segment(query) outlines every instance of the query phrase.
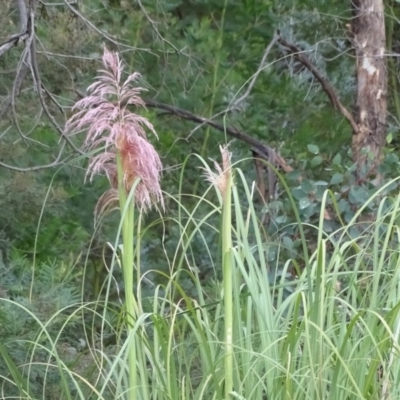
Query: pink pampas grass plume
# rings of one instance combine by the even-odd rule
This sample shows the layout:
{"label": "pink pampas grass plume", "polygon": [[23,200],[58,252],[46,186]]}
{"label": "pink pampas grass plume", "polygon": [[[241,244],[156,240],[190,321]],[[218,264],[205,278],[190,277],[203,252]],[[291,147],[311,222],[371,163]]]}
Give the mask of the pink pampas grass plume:
{"label": "pink pampas grass plume", "polygon": [[77,111],[66,123],[65,132],[71,136],[83,130],[87,130],[84,146],[87,150],[94,150],[104,148],[102,152],[98,153],[90,159],[87,174],[91,180],[94,175],[104,172],[107,176],[113,189],[117,188],[117,177],[116,158],[118,153],[123,169],[123,179],[126,191],[129,192],[135,180],[139,177],[140,181],[135,192],[135,203],[145,210],[149,209],[153,203],[160,201],[163,207],[163,200],[160,185],[160,180],[162,165],[158,154],[152,145],[146,140],[146,129],[157,135],[152,124],[145,118],[129,110],[128,106],[140,107],[145,105],[139,94],[145,89],[131,86],[141,76],[137,73],[130,74],[123,82],[122,78],[123,66],[117,53],[111,52],[105,48],[102,59],[104,68],[100,70],[96,80],[87,90],[89,94],[74,105],[73,110]]}

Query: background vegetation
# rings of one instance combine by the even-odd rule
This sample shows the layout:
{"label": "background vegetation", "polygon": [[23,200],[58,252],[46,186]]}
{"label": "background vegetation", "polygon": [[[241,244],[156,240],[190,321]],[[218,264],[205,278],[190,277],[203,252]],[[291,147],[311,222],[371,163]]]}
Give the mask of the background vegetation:
{"label": "background vegetation", "polygon": [[[387,135],[381,164],[375,174],[359,177],[351,146],[352,130],[343,115],[335,110],[317,79],[280,39],[295,45],[333,86],[342,103],[351,111],[355,102],[357,88],[355,55],[350,28],[353,16],[350,2],[336,1],[211,0],[169,1],[84,0],[77,2],[0,0],[0,282],[0,398],[93,399],[128,398],[127,347],[134,336],[138,352],[139,399],[284,399],[289,398],[400,399],[398,356],[399,321],[398,212],[399,140],[398,61],[400,4],[395,0],[385,0],[388,95]],[[84,96],[100,67],[103,44],[122,55],[127,73],[140,72],[146,107],[139,112],[153,123],[160,139],[148,136],[162,158],[165,212],[155,209],[140,217],[134,240],[138,270],[134,289],[143,313],[130,337],[125,330],[123,275],[113,250],[121,244],[118,232],[120,217],[117,211],[96,222],[93,214],[97,201],[109,185],[102,176],[84,184],[88,157],[81,150],[84,134],[65,139],[63,132],[73,104]],[[233,338],[232,393],[225,395],[225,319],[221,198],[202,175],[213,159],[221,159],[219,146],[229,142],[234,172],[232,199]],[[21,4],[25,4],[33,29],[5,51],[3,45],[22,29]]]}

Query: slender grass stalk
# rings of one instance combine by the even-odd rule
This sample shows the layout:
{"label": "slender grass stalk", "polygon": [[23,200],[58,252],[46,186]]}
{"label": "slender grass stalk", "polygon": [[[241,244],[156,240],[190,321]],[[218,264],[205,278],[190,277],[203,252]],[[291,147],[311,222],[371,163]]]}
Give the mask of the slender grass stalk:
{"label": "slender grass stalk", "polygon": [[231,393],[233,389],[233,272],[232,241],[231,200],[232,173],[230,169],[227,174],[227,181],[223,200],[222,245],[223,275],[224,298],[225,320],[225,399],[227,400],[231,399]]}
{"label": "slender grass stalk", "polygon": [[[124,279],[125,299],[126,323],[128,337],[131,337],[130,333],[133,329],[137,315],[137,305],[133,290],[134,274],[134,208],[133,199],[131,204],[127,202],[127,195],[124,182],[124,173],[119,153],[117,153],[117,163],[118,185],[120,208],[123,219],[122,236],[123,243],[122,260],[122,267]],[[129,398],[132,400],[137,400],[137,379],[136,356],[136,344],[133,339],[129,346],[128,362],[129,368]]]}
{"label": "slender grass stalk", "polygon": [[232,170],[230,160],[231,154],[228,150],[227,146],[223,147],[221,145],[220,149],[222,157],[222,168],[218,163],[214,163],[217,173],[207,170],[206,177],[219,191],[222,199],[222,253],[223,275],[223,294],[225,318],[224,328],[225,342],[224,367],[225,399],[229,400],[233,391],[233,300],[234,260],[232,250],[232,213],[231,209],[232,205]]}

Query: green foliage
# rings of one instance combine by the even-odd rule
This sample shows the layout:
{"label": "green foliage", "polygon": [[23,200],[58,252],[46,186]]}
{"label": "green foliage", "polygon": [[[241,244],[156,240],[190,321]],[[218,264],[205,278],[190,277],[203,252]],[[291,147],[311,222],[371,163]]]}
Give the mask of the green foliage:
{"label": "green foliage", "polygon": [[[236,170],[232,198],[232,282],[233,398],[274,398],[313,399],[328,396],[333,399],[379,399],[389,394],[395,399],[399,394],[398,336],[400,331],[398,317],[399,272],[397,219],[400,207],[400,196],[392,198],[388,208],[383,207],[388,200],[382,200],[376,218],[356,239],[349,234],[356,225],[354,221],[329,234],[324,233],[322,220],[316,228],[317,234],[315,250],[308,250],[306,225],[298,225],[301,242],[305,249],[302,257],[303,271],[296,277],[290,271],[298,265],[296,259],[287,258],[282,270],[279,263],[268,261],[268,254],[273,247],[284,257],[284,247],[271,242],[266,232],[260,228],[250,189],[242,170]],[[196,399],[223,398],[225,330],[224,282],[203,285],[196,267],[198,255],[191,250],[199,239],[213,262],[217,254],[207,246],[206,233],[215,215],[221,217],[221,205],[210,201],[213,196],[208,191],[192,211],[178,202],[180,212],[176,222],[182,238],[175,251],[182,256],[169,260],[173,271],[165,283],[148,292],[146,279],[138,282],[136,291],[139,313],[128,337],[124,335],[115,316],[116,307],[105,296],[105,302],[81,303],[70,283],[81,276],[64,265],[42,265],[38,269],[31,303],[27,298],[30,265],[17,255],[13,255],[13,268],[2,271],[7,280],[7,298],[0,299],[1,333],[5,340],[0,351],[4,363],[1,374],[8,396],[51,399],[60,397],[86,399],[126,398],[128,375],[126,366],[129,347],[134,339],[137,353],[138,397],[145,399],[191,398]],[[78,344],[81,332],[88,341],[92,356],[85,348],[71,343],[73,337]],[[188,294],[179,283],[189,278],[197,290]],[[115,267],[111,266],[105,293],[116,283],[112,276]],[[90,336],[82,330],[82,321],[97,331]],[[212,210],[205,218],[200,205],[204,202]],[[380,196],[376,195],[366,200],[373,204]],[[321,203],[326,207],[328,198],[325,193]],[[298,201],[289,195],[294,207]]]}
{"label": "green foliage", "polygon": [[[278,199],[264,206],[263,211],[267,230],[274,240],[282,241],[289,257],[296,257],[301,251],[302,241],[299,235],[298,218],[302,221],[307,238],[307,245],[310,250],[314,250],[320,233],[315,227],[319,225],[325,235],[338,234],[346,224],[352,224],[349,233],[352,238],[362,237],[368,226],[376,220],[381,208],[390,209],[392,202],[392,196],[397,194],[399,183],[397,179],[400,173],[398,157],[392,152],[387,152],[379,169],[381,175],[373,177],[368,176],[368,170],[364,179],[355,179],[356,166],[352,160],[350,152],[342,151],[328,157],[322,154],[318,146],[310,143],[303,153],[299,154],[301,161],[296,169],[286,174],[286,182],[281,188]],[[299,214],[294,212],[293,205],[288,196],[289,192],[293,197]],[[273,251],[270,255],[270,260],[278,260],[279,254]],[[389,197],[386,203],[381,204],[381,199]],[[326,199],[326,190],[330,193]],[[280,261],[282,266],[285,261]]]}
{"label": "green foliage", "polygon": [[[333,110],[324,92],[309,72],[279,46],[274,46],[245,101],[235,104],[248,87],[276,30],[301,47],[323,76],[330,80],[344,105],[352,105],[355,91],[354,66],[346,25],[351,17],[350,3],[339,1],[255,1],[249,0],[172,2],[166,1],[83,0],[77,4],[40,4],[35,20],[39,68],[43,84],[53,98],[42,88],[50,111],[62,128],[77,97],[74,89],[84,90],[95,76],[103,44],[121,51],[128,70],[142,73],[147,96],[242,130],[277,149],[293,169],[279,185],[278,198],[260,208],[259,201],[245,190],[255,175],[251,162],[243,162],[233,222],[237,280],[234,292],[235,345],[234,394],[237,398],[280,398],[383,399],[385,386],[394,398],[399,397],[398,378],[398,213],[398,182],[389,180],[399,176],[397,87],[398,61],[388,63],[391,84],[387,147],[379,175],[356,180],[350,148],[351,131],[345,120]],[[0,334],[2,338],[0,369],[2,396],[38,399],[68,398],[97,399],[124,398],[127,379],[126,369],[127,341],[122,332],[122,274],[109,252],[102,256],[106,241],[114,244],[118,217],[112,213],[95,232],[93,225],[93,208],[106,186],[105,179],[83,186],[85,163],[67,145],[61,157],[61,170],[47,169],[22,173],[3,168],[0,177]],[[201,178],[198,159],[188,154],[201,154],[205,159],[218,157],[218,145],[231,139],[226,134],[149,108],[145,113],[156,127],[160,140],[153,142],[163,159],[165,170],[162,186],[166,193],[166,215],[149,214],[134,241],[141,240],[142,284],[139,299],[145,313],[135,327],[142,358],[138,366],[144,398],[188,398],[199,399],[222,398],[224,373],[224,316],[218,200]],[[21,168],[48,164],[56,159],[60,147],[59,136],[41,108],[29,69],[13,108],[0,118],[0,161]],[[22,43],[1,56],[0,102],[2,107],[14,89],[17,66],[24,48]],[[19,16],[12,0],[0,0],[0,44],[19,30]],[[387,3],[388,53],[397,52],[399,8],[394,1]],[[236,161],[250,156],[249,148],[236,139],[230,144]],[[72,142],[79,147],[83,138],[77,135]]]}
{"label": "green foliage", "polygon": [[[0,334],[2,338],[2,356],[5,363],[0,363],[0,380],[5,398],[10,398],[23,392],[30,393],[31,398],[38,398],[43,389],[44,379],[49,386],[49,393],[57,388],[60,384],[60,375],[59,371],[48,368],[46,363],[50,362],[49,353],[55,340],[60,352],[64,352],[66,361],[78,341],[76,334],[76,328],[81,321],[75,317],[71,317],[71,312],[76,306],[80,299],[80,295],[76,285],[77,274],[66,265],[53,263],[41,264],[36,271],[35,283],[30,294],[30,287],[32,276],[32,265],[27,259],[14,251],[7,265],[2,264],[0,268],[1,294],[0,299]],[[47,336],[40,334],[41,326],[46,323]],[[68,320],[68,328],[63,328]],[[47,398],[58,398],[54,395]]]}
{"label": "green foliage", "polygon": [[[334,153],[345,152],[350,143],[350,129],[331,107],[326,96],[307,70],[277,46],[272,49],[265,65],[246,99],[238,104],[234,104],[245,92],[258,67],[265,49],[278,28],[283,36],[300,45],[322,74],[334,84],[344,104],[352,103],[355,86],[353,75],[354,59],[346,53],[348,43],[343,37],[344,25],[350,15],[349,5],[341,2],[321,2],[317,7],[309,0],[298,3],[270,1],[262,4],[254,1],[197,1],[192,3],[163,1],[135,4],[124,1],[85,0],[77,6],[41,5],[35,32],[40,43],[38,63],[44,85],[55,96],[57,103],[46,99],[50,111],[62,128],[76,98],[75,89],[84,90],[95,75],[103,41],[113,48],[118,41],[130,73],[135,70],[143,74],[149,97],[177,106],[204,117],[218,115],[221,122],[240,127],[247,133],[281,150],[283,156],[301,169],[310,166],[314,173],[308,180],[322,181]],[[41,259],[65,252],[62,243],[72,252],[76,253],[87,244],[92,233],[92,209],[102,191],[99,183],[93,190],[81,189],[82,175],[78,172],[82,165],[78,161],[56,177],[52,190],[57,191],[57,196],[48,198],[43,223],[47,232],[40,231],[37,247]],[[0,126],[7,133],[2,139],[1,159],[5,162],[20,167],[44,164],[54,159],[59,147],[58,137],[48,119],[38,113],[40,105],[35,99],[35,88],[27,81],[15,105],[15,113],[10,110]],[[7,235],[18,247],[30,251],[44,197],[54,170],[27,175],[23,178],[17,172],[4,177],[4,185],[0,180],[0,190],[5,194],[0,213],[0,226],[7,231]],[[156,127],[160,140],[155,144],[163,157],[166,170],[162,186],[169,193],[175,192],[179,177],[179,167],[188,153],[198,152],[205,158],[218,156],[218,145],[231,139],[222,133],[149,110],[148,115]],[[11,1],[3,0],[6,12],[1,16],[6,35],[15,31],[19,22]],[[201,193],[205,188],[198,176],[196,165],[191,160],[187,168],[192,171],[184,186],[186,194]],[[17,47],[7,52],[1,62],[8,71],[15,67],[20,55]],[[237,140],[231,145],[237,159],[249,156],[249,149]],[[2,80],[4,99],[14,85],[13,74]],[[310,161],[305,148],[311,144],[317,144],[320,152]],[[308,205],[307,192],[302,202],[306,215],[316,212],[312,200]],[[245,169],[249,177],[253,173],[250,166]],[[24,220],[24,228],[20,230],[17,223]],[[79,136],[74,141],[78,147],[82,141]],[[21,138],[21,132],[26,134],[27,139]]]}

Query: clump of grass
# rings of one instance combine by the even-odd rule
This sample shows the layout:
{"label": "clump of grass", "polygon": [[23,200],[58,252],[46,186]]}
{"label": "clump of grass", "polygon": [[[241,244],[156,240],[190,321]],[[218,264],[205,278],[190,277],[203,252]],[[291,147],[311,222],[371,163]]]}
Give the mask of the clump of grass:
{"label": "clump of grass", "polygon": [[[50,334],[51,325],[65,309],[57,312],[46,323],[39,320],[27,307],[11,299],[0,299],[0,305],[19,309],[37,321],[38,333],[30,348],[26,363],[15,364],[6,346],[0,343],[0,354],[10,373],[1,378],[14,388],[20,398],[36,399],[29,382],[39,364],[46,372],[43,377],[43,398],[48,398],[47,371],[59,371],[62,393],[66,399],[138,399],[149,400],[192,399],[196,400],[223,399],[327,399],[336,400],[373,399],[379,400],[400,398],[400,317],[400,259],[399,254],[400,230],[397,224],[400,206],[400,197],[383,200],[375,222],[356,239],[349,234],[358,217],[336,232],[325,235],[322,223],[315,227],[318,235],[315,252],[307,253],[307,238],[302,236],[304,254],[301,260],[284,259],[283,248],[278,264],[267,264],[266,255],[270,241],[259,222],[253,203],[254,186],[249,186],[243,171],[231,164],[227,148],[222,149],[223,166],[215,165],[217,174],[201,159],[212,187],[216,188],[220,201],[215,203],[206,191],[192,210],[173,197],[179,209],[175,220],[180,236],[175,254],[168,260],[171,270],[169,275],[154,271],[164,278],[165,285],[155,286],[151,295],[143,295],[140,269],[140,248],[143,231],[152,228],[142,226],[141,211],[146,210],[156,201],[163,204],[159,183],[161,164],[155,150],[145,139],[144,128],[153,131],[150,122],[126,109],[126,104],[142,105],[139,88],[129,90],[129,86],[137,77],[136,73],[121,82],[122,63],[116,54],[105,51],[103,59],[104,68],[88,97],[77,104],[78,112],[66,126],[71,134],[87,128],[85,146],[92,153],[87,176],[102,172],[108,176],[112,188],[99,201],[97,212],[105,212],[115,199],[121,212],[122,249],[113,257],[123,265],[125,296],[122,334],[110,317],[113,310],[105,298],[103,315],[97,312],[98,303],[74,305],[68,318],[55,336]],[[77,314],[89,311],[101,320],[100,340],[89,345],[96,373],[88,375],[75,369],[63,359],[58,347],[62,334]],[[223,270],[222,280],[215,283],[213,294],[199,277],[197,266],[199,259],[207,257],[212,265]],[[103,347],[104,326],[113,331],[117,337],[115,346]],[[222,265],[217,265],[221,257],[209,246],[211,233],[222,243]],[[192,280],[195,291],[189,292],[183,289],[184,279]],[[293,265],[300,274],[287,281],[286,275]],[[44,361],[36,361],[39,350],[48,356]],[[222,219],[220,230],[214,222]],[[203,254],[193,252],[194,244]],[[13,393],[2,398],[18,397]],[[299,261],[305,266],[299,271]]]}
{"label": "clump of grass", "polygon": [[[231,254],[229,270],[224,270],[223,281],[215,283],[213,291],[199,279],[195,266],[198,255],[191,252],[192,242],[202,240],[203,253],[216,260],[218,256],[208,246],[207,235],[215,231],[215,217],[219,216],[225,223],[224,209],[229,203],[226,197],[216,204],[211,203],[207,192],[199,201],[199,205],[190,211],[181,202],[178,223],[182,237],[176,257],[170,260],[173,271],[164,285],[155,287],[152,295],[145,296],[138,289],[136,299],[138,310],[145,310],[137,315],[132,329],[124,322],[129,335],[118,334],[120,338],[114,347],[103,347],[96,342],[91,345],[94,372],[85,376],[86,371],[77,369],[65,361],[59,349],[62,334],[81,312],[91,312],[111,329],[115,328],[107,313],[100,315],[93,304],[72,305],[70,316],[56,335],[50,333],[53,321],[58,319],[60,311],[46,322],[37,319],[38,333],[24,364],[16,365],[8,351],[10,342],[0,346],[0,353],[10,372],[5,378],[20,394],[20,398],[36,399],[30,380],[40,368],[53,372],[59,371],[62,392],[66,399],[131,399],[130,348],[135,342],[136,394],[139,399],[266,399],[395,399],[400,397],[400,350],[399,346],[400,322],[400,259],[398,249],[400,234],[397,224],[400,205],[400,197],[382,202],[392,202],[390,207],[382,207],[374,223],[357,238],[350,237],[349,232],[355,221],[330,235],[323,234],[322,227],[314,227],[320,232],[316,251],[308,255],[303,273],[288,282],[285,273],[295,261],[289,259],[279,265],[269,265],[264,258],[268,240],[260,226],[252,201],[254,189],[248,186],[243,171],[235,168],[235,181],[231,183],[231,222],[228,228],[232,240],[225,254]],[[32,316],[29,308],[9,299],[0,299],[0,305],[18,309]],[[192,279],[196,292],[189,293],[182,288],[182,278]],[[48,398],[52,385],[45,380],[54,375],[44,374],[43,398]],[[48,356],[40,363],[36,358],[43,350]],[[276,269],[283,267],[282,274],[274,273]],[[205,217],[201,204],[209,210]],[[231,279],[229,290],[225,279]]]}

